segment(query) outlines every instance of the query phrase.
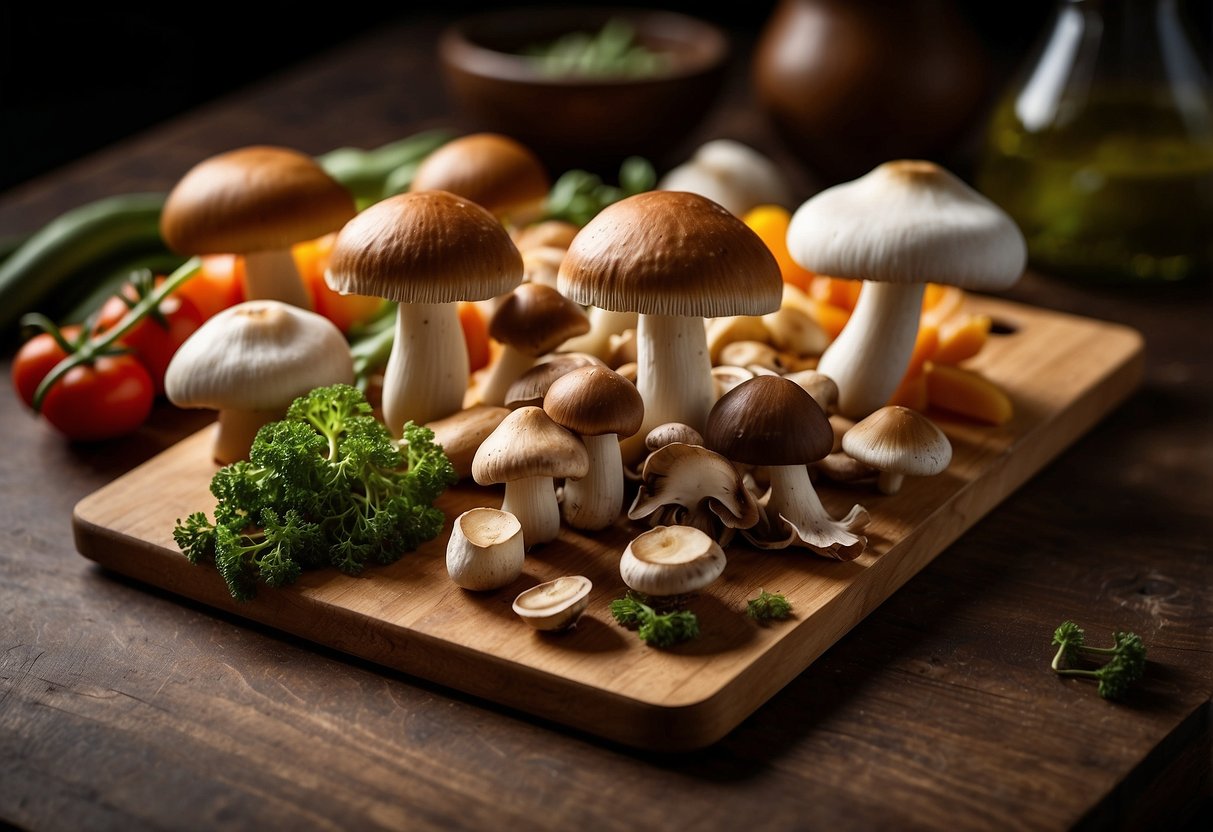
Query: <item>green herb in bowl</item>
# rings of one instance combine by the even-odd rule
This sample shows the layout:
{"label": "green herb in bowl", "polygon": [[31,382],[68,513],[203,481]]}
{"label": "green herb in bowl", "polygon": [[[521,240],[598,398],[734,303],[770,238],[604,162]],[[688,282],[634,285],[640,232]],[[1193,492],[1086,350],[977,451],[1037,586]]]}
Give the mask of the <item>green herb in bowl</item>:
{"label": "green herb in bowl", "polygon": [[523,55],[532,58],[537,69],[548,77],[609,77],[634,78],[654,77],[663,73],[670,65],[670,58],[647,47],[638,40],[634,27],[624,20],[612,17],[595,32],[581,31],[570,32],[545,43],[534,44],[520,51]]}

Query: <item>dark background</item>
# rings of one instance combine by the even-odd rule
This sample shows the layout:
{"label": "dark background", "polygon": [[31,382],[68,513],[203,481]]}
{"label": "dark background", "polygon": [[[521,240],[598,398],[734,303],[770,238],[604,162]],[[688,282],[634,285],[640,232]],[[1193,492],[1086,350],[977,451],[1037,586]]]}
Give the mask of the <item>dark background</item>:
{"label": "dark background", "polygon": [[[297,3],[147,5],[116,9],[106,5],[73,6],[29,1],[4,4],[0,16],[0,189],[8,188],[130,134],[325,51],[398,18],[432,14],[437,7],[444,14],[470,12],[497,4],[445,0],[439,5],[330,4],[305,6]],[[987,45],[998,66],[1008,71],[1020,61],[1046,25],[1055,0],[1020,0],[1010,3],[981,0],[955,0]],[[712,11],[704,3],[616,3],[678,10],[716,21],[741,38],[755,37],[775,6],[774,0],[725,2]],[[1209,0],[1184,0],[1200,34],[1207,33]]]}

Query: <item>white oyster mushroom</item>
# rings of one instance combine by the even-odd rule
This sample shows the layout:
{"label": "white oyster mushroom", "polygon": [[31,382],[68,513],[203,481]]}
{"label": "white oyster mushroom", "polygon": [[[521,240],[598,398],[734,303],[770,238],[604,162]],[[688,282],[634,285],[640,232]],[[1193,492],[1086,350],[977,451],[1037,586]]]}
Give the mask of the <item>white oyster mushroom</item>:
{"label": "white oyster mushroom", "polygon": [[858,420],[887,404],[908,366],[919,327],[926,283],[933,282],[976,291],[999,291],[1011,287],[1022,275],[1026,262],[1026,245],[1022,232],[1002,209],[950,172],[929,161],[903,160],[884,163],[860,178],[824,189],[795,210],[787,232],[788,251],[797,264],[817,274],[864,281],[856,306],[840,334],[824,351],[816,368],[835,380],[839,388],[839,412]]}
{"label": "white oyster mushroom", "polygon": [[176,350],[165,372],[166,398],[178,407],[213,409],[219,411],[212,456],[221,465],[247,458],[256,433],[264,424],[281,419],[294,399],[318,387],[340,383],[353,384],[354,372],[349,345],[341,331],[327,318],[294,305],[274,300],[255,300],[233,305],[210,318]]}

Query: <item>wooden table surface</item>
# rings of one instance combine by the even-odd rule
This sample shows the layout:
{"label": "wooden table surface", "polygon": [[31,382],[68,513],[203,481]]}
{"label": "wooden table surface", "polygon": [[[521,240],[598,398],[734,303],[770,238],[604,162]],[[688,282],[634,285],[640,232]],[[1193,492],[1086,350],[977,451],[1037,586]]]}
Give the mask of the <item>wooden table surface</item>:
{"label": "wooden table surface", "polygon": [[[209,417],[161,405],[136,436],[96,446],[73,446],[25,412],[10,390],[0,394],[0,415],[9,444],[0,464],[0,820],[29,829],[662,829],[1174,829],[1209,820],[1213,667],[1213,417],[1213,300],[1208,286],[1132,293],[1076,286],[1030,273],[1006,298],[1134,326],[1146,339],[1146,380],[1131,399],[994,510],[717,746],[691,755],[656,756],[616,747],[321,648],[104,572],[75,552],[69,518],[77,500],[204,425]],[[342,145],[375,146],[449,118],[430,51],[437,20],[404,23],[0,195],[0,235],[32,230],[64,210],[108,193],[168,189],[190,165],[210,154],[250,142],[284,143],[315,154]],[[1123,704],[1106,703],[1085,683],[1060,680],[1049,671],[1051,630],[1069,617],[1097,636],[1122,628],[1140,633],[1150,649],[1147,675]],[[741,72],[694,140],[731,135],[785,159],[747,103]]]}

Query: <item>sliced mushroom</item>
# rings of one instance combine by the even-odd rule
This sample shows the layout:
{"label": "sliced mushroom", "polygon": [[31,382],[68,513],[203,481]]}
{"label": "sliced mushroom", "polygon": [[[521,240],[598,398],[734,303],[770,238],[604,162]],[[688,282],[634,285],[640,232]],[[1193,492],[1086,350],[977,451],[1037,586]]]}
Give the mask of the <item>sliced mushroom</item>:
{"label": "sliced mushroom", "polygon": [[498,589],[509,584],[519,577],[523,569],[525,554],[522,527],[517,518],[509,512],[489,507],[477,507],[462,513],[454,520],[446,551],[446,566],[452,581],[462,588],[475,591]]}
{"label": "sliced mushroom", "polygon": [[733,315],[714,318],[706,321],[706,336],[710,359],[714,366],[726,362],[721,359],[721,352],[726,346],[741,341],[752,341],[766,344],[770,341],[770,333],[762,316]]}
{"label": "sliced mushroom", "polygon": [[723,572],[727,563],[725,552],[713,537],[694,527],[683,525],[654,527],[640,534],[627,545],[620,559],[620,575],[626,585],[632,590],[650,599],[676,599],[682,601],[714,582]]}
{"label": "sliced mushroom", "polygon": [[676,442],[694,445],[703,445],[703,438],[700,432],[684,423],[676,422],[668,422],[651,429],[645,438],[646,448],[651,452]]}
{"label": "sliced mushroom", "polygon": [[561,631],[573,627],[588,607],[589,595],[593,584],[586,576],[565,576],[538,585],[522,592],[515,599],[512,606],[515,613],[534,629],[542,631]]}

